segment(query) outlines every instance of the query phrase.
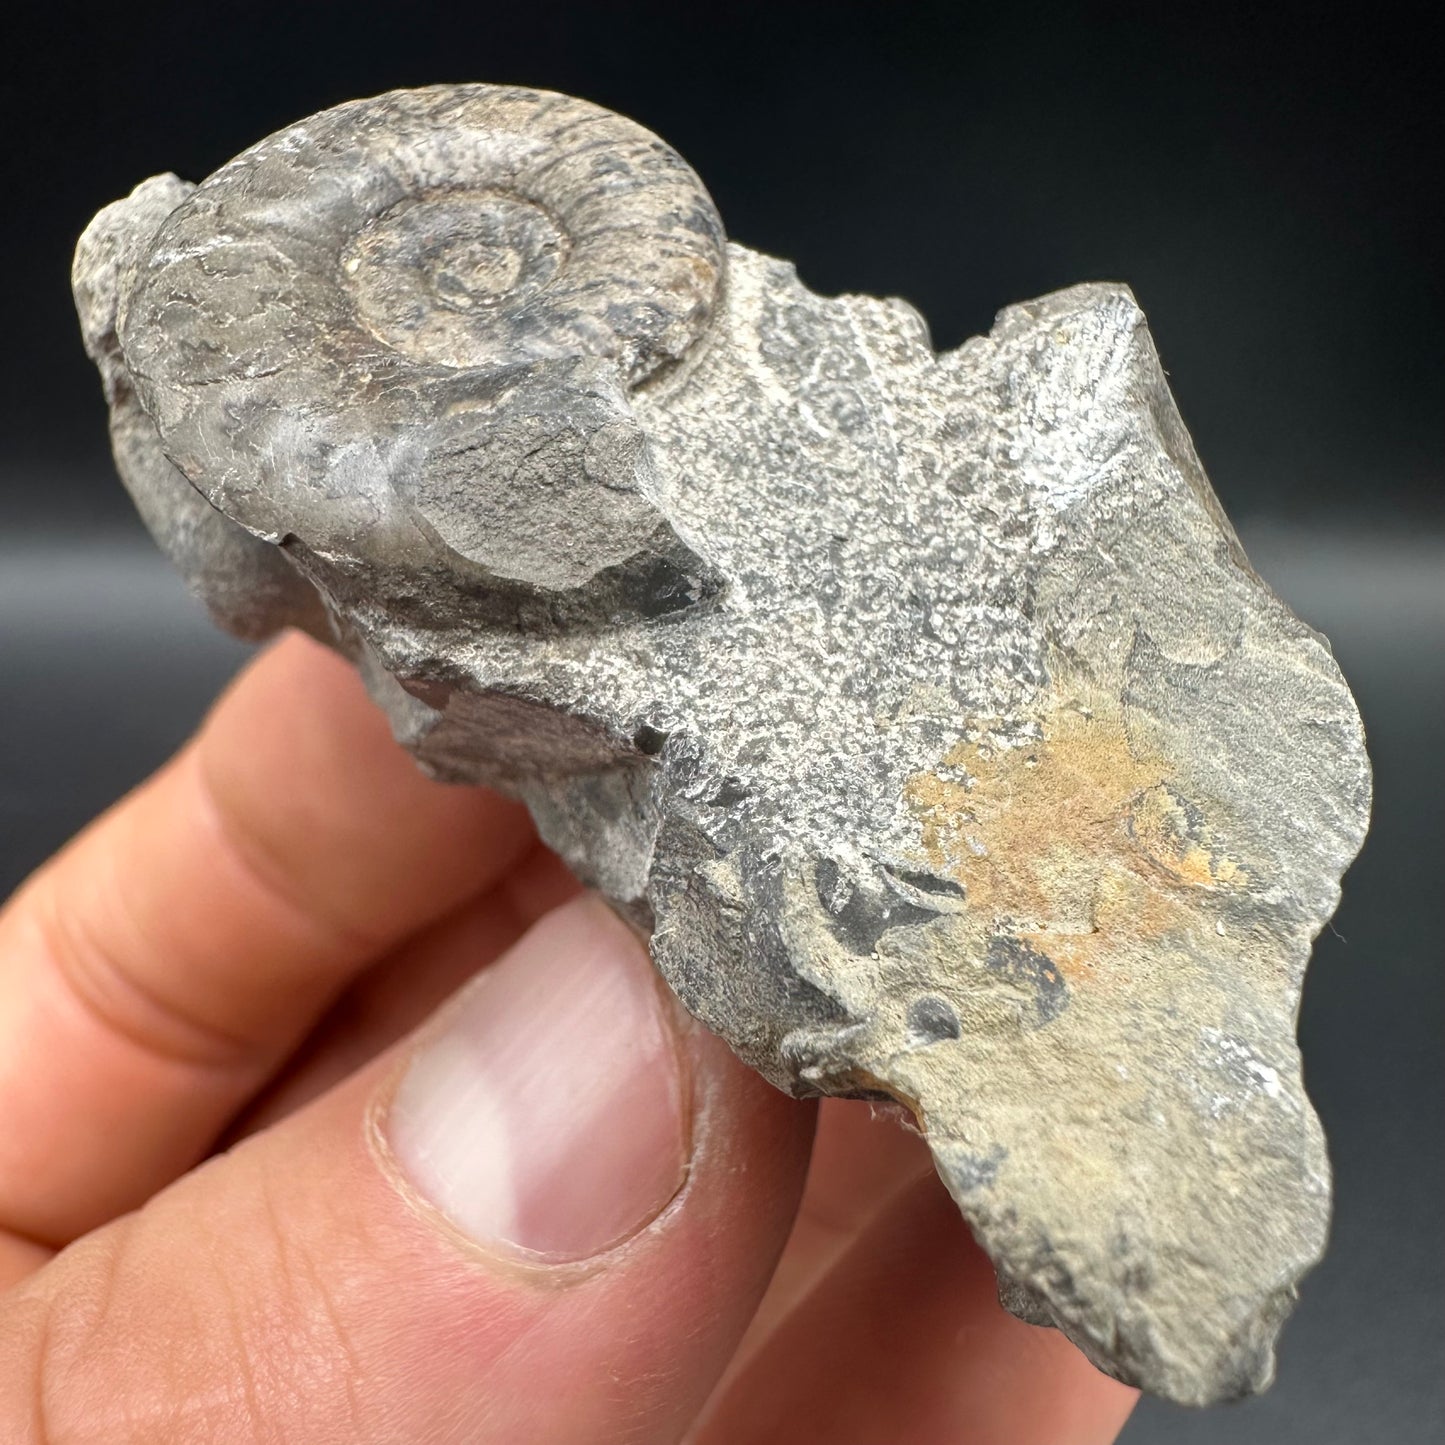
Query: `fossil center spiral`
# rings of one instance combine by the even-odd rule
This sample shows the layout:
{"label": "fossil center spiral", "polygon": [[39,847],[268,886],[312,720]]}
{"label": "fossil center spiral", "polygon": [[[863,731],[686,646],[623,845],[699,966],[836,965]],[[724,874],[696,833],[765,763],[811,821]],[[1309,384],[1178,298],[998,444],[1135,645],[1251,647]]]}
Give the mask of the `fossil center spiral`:
{"label": "fossil center spiral", "polygon": [[537,358],[550,352],[542,326],[537,325],[533,305],[567,263],[568,239],[545,208],[516,194],[490,189],[458,190],[403,200],[372,219],[357,232],[341,256],[341,269],[362,325],[381,343],[418,362],[461,368]]}

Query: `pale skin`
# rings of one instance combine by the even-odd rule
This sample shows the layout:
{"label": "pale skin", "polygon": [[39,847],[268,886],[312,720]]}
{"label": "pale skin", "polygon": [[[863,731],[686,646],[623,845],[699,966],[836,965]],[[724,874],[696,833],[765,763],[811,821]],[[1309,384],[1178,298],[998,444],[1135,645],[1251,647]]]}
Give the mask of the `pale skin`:
{"label": "pale skin", "polygon": [[[293,635],[260,654],[180,754],[28,879],[0,915],[0,1438],[21,1445],[205,1442],[397,1445],[827,1442],[831,1445],[1091,1445],[1116,1439],[1135,1393],[1100,1374],[1058,1333],[1021,1324],[998,1308],[991,1270],[932,1171],[922,1142],[864,1104],[789,1100],[660,1001],[660,1046],[677,1059],[678,1162],[629,1164],[650,1204],[593,1248],[548,1254],[481,1237],[471,1213],[429,1192],[392,1120],[401,1080],[443,1025],[427,1019],[474,974],[494,974],[524,1035],[528,974],[600,960],[651,1010],[645,949],[538,845],[523,810],[489,793],[429,782],[395,744],[346,663]],[[607,1161],[636,1156],[646,1074],[625,1080],[632,1111],[598,1112],[585,1151],[608,1195]],[[567,1199],[565,1172],[545,1200],[546,1223],[570,1239],[594,1203]],[[485,1151],[464,1178],[484,1177]]]}

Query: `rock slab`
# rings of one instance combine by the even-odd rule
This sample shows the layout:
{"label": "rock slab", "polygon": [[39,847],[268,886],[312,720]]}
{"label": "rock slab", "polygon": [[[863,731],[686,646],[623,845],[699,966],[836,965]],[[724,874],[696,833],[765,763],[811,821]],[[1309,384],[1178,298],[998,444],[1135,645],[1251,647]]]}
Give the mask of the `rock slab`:
{"label": "rock slab", "polygon": [[1330,1186],[1323,1136],[1303,1089],[1294,1029],[1303,969],[1366,830],[1370,779],[1358,711],[1323,639],[1294,617],[1251,569],[1202,472],[1134,297],[1119,284],[1086,284],[1002,311],[991,333],[936,355],[922,319],[903,301],[810,293],[789,265],[729,242],[705,189],[674,151],[632,122],[567,96],[478,84],[398,92],[328,110],[264,140],[196,187],[160,175],[98,214],[79,242],[73,277],[84,337],[106,386],[117,465],[144,518],[222,626],[252,639],[297,624],[351,656],[406,747],[435,776],[499,787],[527,801],[545,838],[649,938],[656,965],[689,1008],[773,1083],[794,1093],[894,1098],[911,1110],[1015,1314],[1060,1328],[1110,1374],[1180,1402],[1210,1403],[1267,1386],[1276,1334],[1326,1239]]}

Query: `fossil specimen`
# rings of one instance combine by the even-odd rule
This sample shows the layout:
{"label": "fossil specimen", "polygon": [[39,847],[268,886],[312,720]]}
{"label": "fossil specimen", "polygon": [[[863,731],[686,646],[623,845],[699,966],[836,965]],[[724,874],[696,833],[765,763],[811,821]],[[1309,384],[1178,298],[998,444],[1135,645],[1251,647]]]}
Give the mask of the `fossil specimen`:
{"label": "fossil specimen", "polygon": [[1061,1328],[1108,1372],[1180,1401],[1209,1402],[1267,1384],[1275,1334],[1327,1231],[1329,1169],[1292,1037],[1302,970],[1365,828],[1369,773],[1356,708],[1323,640],[1293,617],[1249,568],[1181,426],[1139,308],[1123,286],[1084,285],[1003,311],[991,333],[941,356],[904,302],[809,293],[789,265],[727,242],[706,191],[676,154],[636,125],[581,101],[523,90],[458,85],[338,106],[263,141],[196,187],[161,175],[99,214],[79,243],[74,280],[87,346],[105,377],[118,466],[149,525],[223,625],[252,638],[295,622],[351,655],[408,749],[437,775],[500,786],[527,800],[546,839],[650,936],[655,963],[688,1006],[768,1078],[791,1092],[893,1096],[912,1109],[1014,1312]]}

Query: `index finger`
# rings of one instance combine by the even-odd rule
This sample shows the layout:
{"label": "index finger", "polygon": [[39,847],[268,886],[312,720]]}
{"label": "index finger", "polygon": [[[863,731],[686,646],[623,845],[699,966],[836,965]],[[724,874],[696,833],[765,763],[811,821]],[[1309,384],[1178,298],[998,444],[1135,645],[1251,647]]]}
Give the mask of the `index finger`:
{"label": "index finger", "polygon": [[0,915],[0,1091],[6,1122],[0,1134],[0,1229],[56,1246],[137,1205],[201,1158],[224,1123],[262,1085],[348,980],[400,940],[492,884],[532,842],[524,809],[484,790],[443,785],[425,778],[394,741],[350,666],[309,639],[294,634],[260,655],[221,699],[197,735],[168,765],[83,833],[22,886]]}

